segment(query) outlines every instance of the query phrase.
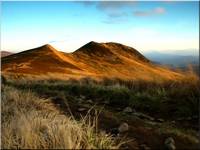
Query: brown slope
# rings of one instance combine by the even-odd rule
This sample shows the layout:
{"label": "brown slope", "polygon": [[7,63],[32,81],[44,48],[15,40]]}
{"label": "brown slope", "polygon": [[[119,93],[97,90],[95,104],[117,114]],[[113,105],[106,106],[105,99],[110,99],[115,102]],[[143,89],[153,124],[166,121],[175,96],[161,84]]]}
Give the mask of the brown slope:
{"label": "brown slope", "polygon": [[47,72],[54,73],[60,73],[68,75],[88,76],[97,77],[115,77],[129,79],[144,79],[148,80],[159,79],[174,79],[182,76],[182,75],[160,67],[154,65],[146,58],[135,49],[118,43],[103,43],[89,42],[89,43],[80,48],[74,52],[69,54],[57,51],[51,45],[47,45],[37,48],[6,57],[2,59],[2,70],[6,72],[24,73],[35,74],[46,74]]}
{"label": "brown slope", "polygon": [[135,49],[118,43],[108,42],[110,43],[104,43],[90,42],[77,50],[73,54],[73,58],[81,63],[85,65],[85,68],[90,71],[99,75],[101,75],[109,77],[116,77],[132,79],[145,79],[149,80],[156,79],[156,80],[161,79],[174,79],[181,76],[180,74],[173,72],[170,70],[159,67],[153,64],[146,58]]}
{"label": "brown slope", "polygon": [[81,70],[78,67],[65,60],[61,59],[58,51],[51,46],[49,45],[45,45],[34,49],[29,50],[9,56],[2,58],[2,70],[4,71],[18,73],[40,74],[43,74],[49,72],[67,73],[72,71],[73,70]]}

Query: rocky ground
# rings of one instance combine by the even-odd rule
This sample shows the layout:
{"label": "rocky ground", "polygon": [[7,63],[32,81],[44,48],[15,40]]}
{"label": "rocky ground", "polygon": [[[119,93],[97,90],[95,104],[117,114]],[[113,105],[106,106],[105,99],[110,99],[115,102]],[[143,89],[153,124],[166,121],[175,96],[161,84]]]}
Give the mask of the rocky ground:
{"label": "rocky ground", "polygon": [[[120,107],[114,108],[106,105],[110,102],[104,101],[100,104],[95,103],[93,100],[89,99],[87,100],[83,95],[79,95],[81,96],[76,97],[76,101],[70,101],[63,103],[62,97],[53,97],[52,100],[57,106],[57,107],[61,108],[64,114],[68,114],[69,113],[74,115],[77,119],[88,114],[88,111],[91,116],[95,115],[95,112],[99,112],[98,120],[99,119],[98,127],[105,132],[112,135],[116,138],[123,139],[127,142],[121,147],[127,149],[139,149],[143,150],[156,149],[167,149],[171,150],[176,149],[197,149],[199,145],[199,136],[196,131],[190,133],[184,128],[189,126],[185,122],[191,121],[191,122],[198,118],[179,118],[176,120],[165,120],[162,118],[155,118],[140,112],[138,112],[133,108],[129,107],[121,108]],[[192,129],[192,124],[190,126]]]}

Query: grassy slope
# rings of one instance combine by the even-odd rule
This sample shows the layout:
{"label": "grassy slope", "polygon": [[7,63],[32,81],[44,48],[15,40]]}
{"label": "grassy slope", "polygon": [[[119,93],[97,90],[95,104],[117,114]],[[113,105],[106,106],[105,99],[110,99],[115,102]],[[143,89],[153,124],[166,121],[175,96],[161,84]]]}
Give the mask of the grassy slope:
{"label": "grassy slope", "polygon": [[[30,89],[38,95],[52,100],[52,102],[56,104],[61,111],[67,112],[69,106],[71,108],[71,112],[77,117],[84,114],[78,112],[77,109],[81,107],[85,107],[89,109],[93,104],[98,109],[104,106],[104,110],[100,119],[99,127],[105,130],[108,130],[119,125],[119,123],[126,120],[130,125],[130,130],[127,136],[132,139],[136,139],[137,142],[134,142],[129,145],[132,148],[137,148],[139,144],[144,143],[153,148],[163,148],[163,139],[169,136],[174,137],[178,148],[197,148],[198,144],[197,130],[198,126],[198,118],[192,118],[198,116],[198,110],[199,94],[200,92],[198,79],[190,78],[177,82],[166,81],[162,83],[142,81],[126,81],[117,79],[113,80],[106,79],[100,82],[86,78],[79,81],[75,80],[61,81],[63,80],[29,80],[25,79],[17,80],[9,80],[7,84],[21,90],[25,90]],[[166,121],[161,124],[154,122],[152,123],[146,120],[140,119],[132,115],[126,115],[121,112],[126,106],[130,106],[136,109],[137,112],[142,112],[156,118],[162,118]],[[88,99],[93,101],[92,105],[87,104]],[[175,124],[171,122],[175,120]],[[152,137],[150,138],[144,138],[146,137]]]}

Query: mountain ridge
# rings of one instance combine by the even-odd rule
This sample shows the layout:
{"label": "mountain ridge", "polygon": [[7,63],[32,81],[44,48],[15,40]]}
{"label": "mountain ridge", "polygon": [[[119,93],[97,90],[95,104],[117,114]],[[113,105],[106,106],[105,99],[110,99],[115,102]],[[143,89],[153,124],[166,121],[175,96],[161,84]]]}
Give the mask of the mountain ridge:
{"label": "mountain ridge", "polygon": [[15,54],[11,56],[5,57],[2,60],[2,71],[5,72],[19,73],[30,74],[34,74],[59,73],[64,74],[68,76],[79,76],[84,77],[88,76],[95,77],[104,77],[130,79],[138,79],[155,80],[156,78],[165,79],[173,79],[183,76],[180,74],[165,68],[157,66],[152,63],[145,57],[135,49],[121,44],[112,42],[106,43],[98,43],[93,41],[86,44],[78,49],[72,53],[66,53],[58,51],[55,48],[48,44],[32,49]]}

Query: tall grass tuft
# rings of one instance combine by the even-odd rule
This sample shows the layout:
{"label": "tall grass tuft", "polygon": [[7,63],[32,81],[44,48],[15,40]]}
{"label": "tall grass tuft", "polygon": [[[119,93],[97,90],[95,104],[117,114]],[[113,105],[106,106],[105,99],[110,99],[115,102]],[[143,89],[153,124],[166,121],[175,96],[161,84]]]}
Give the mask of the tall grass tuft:
{"label": "tall grass tuft", "polygon": [[42,99],[37,96],[30,91],[18,90],[14,88],[7,85],[2,86],[2,104],[1,108],[2,112],[2,144],[1,148],[6,149],[111,149],[120,147],[120,142],[116,142],[116,140],[110,135],[108,135],[100,131],[96,127],[96,118],[91,119],[90,117],[86,117],[78,121],[71,117],[61,114],[59,110],[52,104],[50,100],[46,99]]}

